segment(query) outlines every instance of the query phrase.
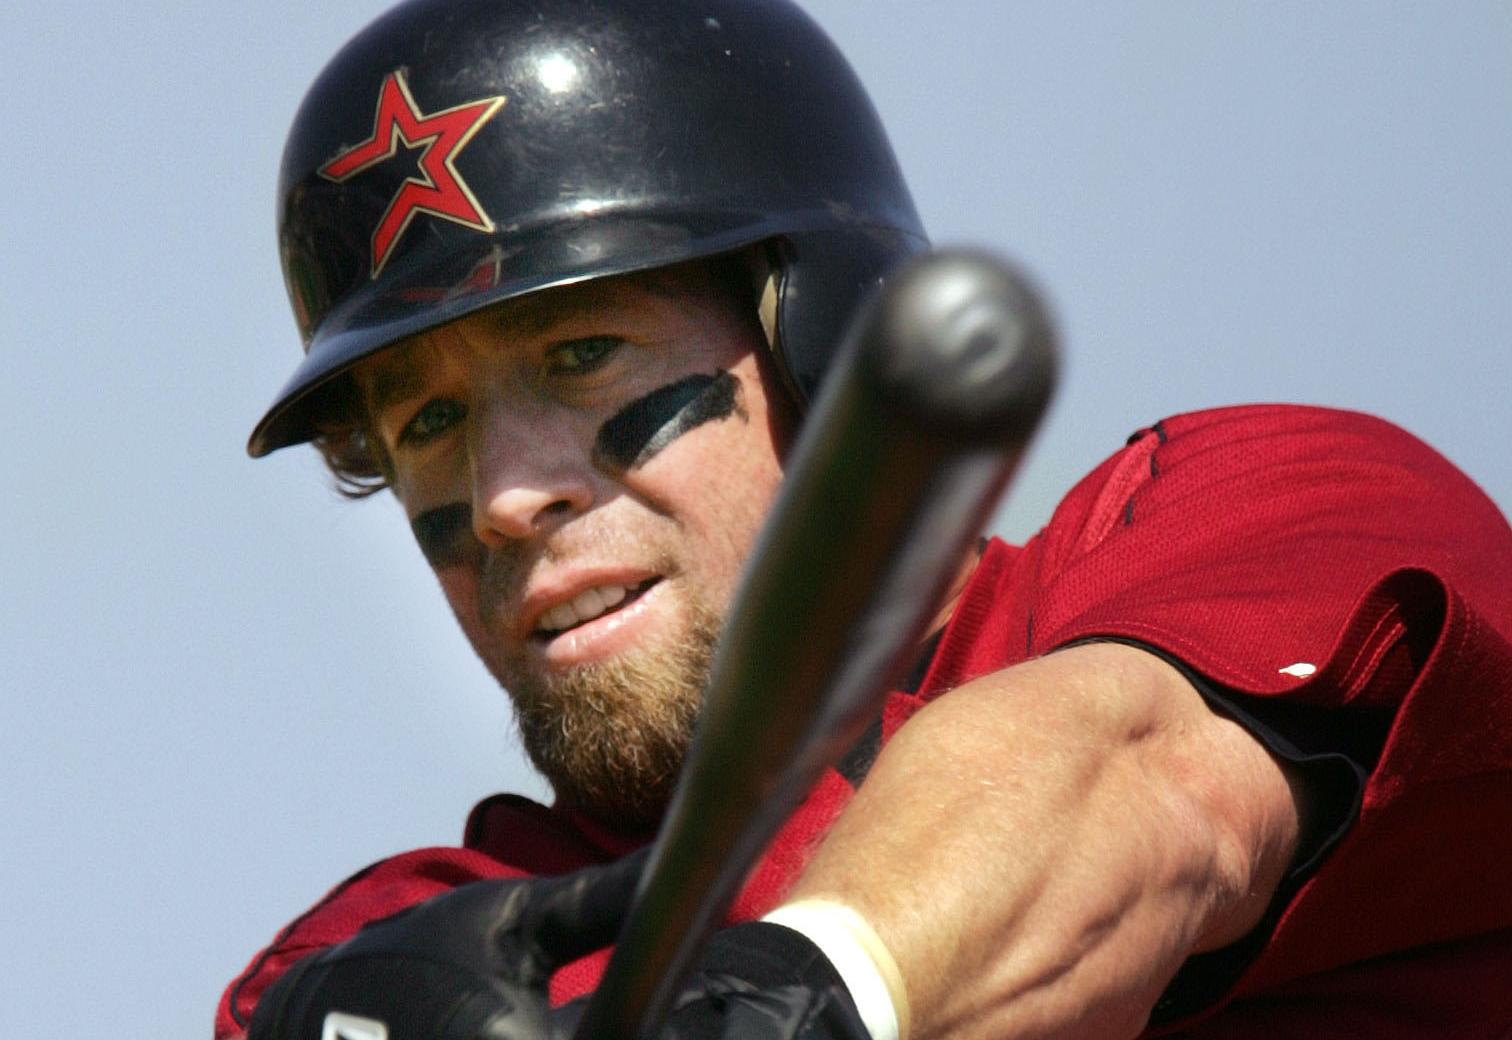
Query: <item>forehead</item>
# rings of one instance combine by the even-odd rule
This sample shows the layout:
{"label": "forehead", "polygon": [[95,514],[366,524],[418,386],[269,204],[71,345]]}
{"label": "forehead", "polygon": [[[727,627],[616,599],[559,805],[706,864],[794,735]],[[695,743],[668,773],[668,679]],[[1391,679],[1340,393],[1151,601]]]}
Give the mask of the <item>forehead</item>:
{"label": "forehead", "polygon": [[379,410],[387,403],[412,397],[422,386],[428,373],[469,348],[497,349],[564,340],[589,333],[607,319],[626,327],[627,332],[653,336],[664,326],[684,321],[696,321],[712,307],[733,308],[736,294],[706,264],[693,263],[646,272],[639,272],[548,289],[503,302],[399,342],[360,362],[351,372],[369,408]]}

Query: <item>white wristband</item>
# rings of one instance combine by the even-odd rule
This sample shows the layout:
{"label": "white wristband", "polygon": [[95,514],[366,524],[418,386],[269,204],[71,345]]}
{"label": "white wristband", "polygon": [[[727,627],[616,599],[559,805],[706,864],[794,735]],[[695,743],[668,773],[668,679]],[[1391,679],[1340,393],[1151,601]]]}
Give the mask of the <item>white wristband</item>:
{"label": "white wristband", "polygon": [[813,899],[783,905],[765,915],[762,920],[789,928],[804,935],[827,957],[845,985],[872,1040],[906,1040],[909,1026],[909,1007],[900,972],[890,952],[864,918],[850,907],[833,901]]}

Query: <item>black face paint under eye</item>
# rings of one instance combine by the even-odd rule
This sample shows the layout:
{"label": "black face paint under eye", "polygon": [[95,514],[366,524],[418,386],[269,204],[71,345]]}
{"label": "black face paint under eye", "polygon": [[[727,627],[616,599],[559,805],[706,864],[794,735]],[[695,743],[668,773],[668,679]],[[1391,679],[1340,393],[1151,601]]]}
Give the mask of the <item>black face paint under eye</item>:
{"label": "black face paint under eye", "polygon": [[708,375],[693,375],[662,387],[624,406],[599,429],[594,448],[594,462],[609,468],[624,470],[640,467],[684,434],[704,424],[725,419],[736,413],[746,416],[740,404],[740,384],[729,372],[721,371]]}
{"label": "black face paint under eye", "polygon": [[472,530],[471,507],[465,503],[456,503],[425,511],[416,516],[411,523],[413,533],[426,559],[434,569],[466,564],[480,557],[483,547]]}

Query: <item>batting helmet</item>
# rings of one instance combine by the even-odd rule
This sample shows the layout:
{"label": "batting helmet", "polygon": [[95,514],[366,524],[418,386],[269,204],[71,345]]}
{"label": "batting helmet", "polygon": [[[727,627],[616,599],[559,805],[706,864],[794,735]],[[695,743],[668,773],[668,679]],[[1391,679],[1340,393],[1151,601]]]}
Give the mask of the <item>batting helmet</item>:
{"label": "batting helmet", "polygon": [[926,245],[924,233],[878,117],[849,65],[818,27],[787,0],[409,0],[380,17],[346,45],[315,81],[296,116],[284,153],[280,179],[279,236],[286,282],[307,354],[252,434],[247,448],[254,457],[315,436],[335,378],[356,361],[398,340],[490,304],[552,286],[677,263],[771,241],[775,258],[777,364],[797,396],[813,393],[851,311],[889,268]]}

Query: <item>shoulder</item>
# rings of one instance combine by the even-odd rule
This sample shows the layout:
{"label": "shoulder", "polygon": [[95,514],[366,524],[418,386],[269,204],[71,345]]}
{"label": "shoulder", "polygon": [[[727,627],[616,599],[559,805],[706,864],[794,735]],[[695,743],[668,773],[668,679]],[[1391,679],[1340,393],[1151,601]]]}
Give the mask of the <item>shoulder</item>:
{"label": "shoulder", "polygon": [[1352,619],[1366,626],[1372,592],[1404,571],[1425,575],[1413,597],[1433,597],[1432,587],[1449,588],[1489,618],[1512,618],[1512,532],[1493,502],[1467,477],[1421,439],[1389,421],[1360,412],[1304,405],[1254,404],[1176,414],[1140,429],[1071,488],[1044,527],[1020,550],[995,545],[965,594],[926,687],[930,693],[1077,640],[1102,637],[1124,638],[1157,647],[1235,688],[1267,693],[1286,692],[1337,652]]}
{"label": "shoulder", "polygon": [[1078,527],[1079,543],[1085,548],[1108,536],[1118,525],[1131,526],[1156,511],[1169,520],[1174,509],[1199,520],[1218,519],[1228,528],[1247,520],[1262,521],[1284,519],[1289,511],[1302,511],[1321,520],[1321,503],[1330,510],[1387,501],[1416,506],[1409,513],[1454,521],[1457,529],[1465,519],[1506,530],[1496,509],[1473,482],[1422,440],[1386,419],[1360,412],[1306,405],[1261,404],[1227,407],[1174,415],[1132,433],[1124,446],[1077,484],[1057,512],[1056,523]]}
{"label": "shoulder", "polygon": [[[1305,406],[1253,405],[1176,415],[1138,431],[1069,493],[1036,542],[1032,614],[1037,652],[1092,636],[1122,636],[1159,645],[1231,686],[1280,693],[1295,663],[1320,664],[1371,592],[1404,571],[1426,573],[1493,617],[1512,615],[1512,535],[1498,509],[1472,481],[1420,439],[1383,419],[1356,412]],[[1234,667],[1235,647],[1248,663]]]}

